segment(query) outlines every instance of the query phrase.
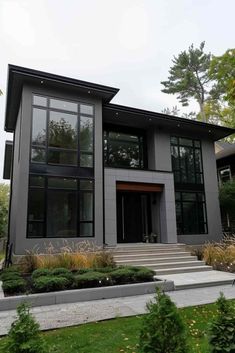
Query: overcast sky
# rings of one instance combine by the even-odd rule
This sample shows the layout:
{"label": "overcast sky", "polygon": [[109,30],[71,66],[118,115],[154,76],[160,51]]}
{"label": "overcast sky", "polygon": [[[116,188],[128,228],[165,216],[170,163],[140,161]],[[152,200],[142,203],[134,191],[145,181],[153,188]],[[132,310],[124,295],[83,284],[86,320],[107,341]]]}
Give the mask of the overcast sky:
{"label": "overcast sky", "polygon": [[[229,48],[235,48],[235,31],[234,22],[235,0],[53,0],[0,0],[0,87],[4,94],[0,98],[0,183],[2,179],[2,175],[5,139],[12,139],[12,135],[4,132],[7,71],[8,63],[19,65],[79,79],[91,81],[120,88],[120,91],[112,102],[161,112],[165,107],[171,107],[177,104],[181,108],[175,97],[162,93],[160,81],[165,80],[173,57],[193,43],[197,46],[204,40],[206,41],[206,51],[210,51],[216,55],[222,54]],[[191,110],[195,110],[196,105],[192,104]]]}

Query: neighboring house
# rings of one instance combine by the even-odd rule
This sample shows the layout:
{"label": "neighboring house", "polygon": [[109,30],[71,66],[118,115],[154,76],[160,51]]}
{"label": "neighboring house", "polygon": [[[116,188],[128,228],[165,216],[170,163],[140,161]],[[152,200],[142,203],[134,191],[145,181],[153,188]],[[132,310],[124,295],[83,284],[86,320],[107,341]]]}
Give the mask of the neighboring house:
{"label": "neighboring house", "polygon": [[[216,157],[217,169],[219,185],[221,185],[226,182],[228,182],[235,178],[235,145],[227,142],[217,142],[215,145]],[[235,212],[232,210],[231,214],[226,213],[221,207],[221,214],[223,230],[226,231],[231,231],[235,232]]]}
{"label": "neighboring house", "polygon": [[12,150],[11,184],[11,200],[9,226],[9,244],[13,244],[13,254],[24,254],[26,250],[38,246],[43,252],[50,243],[59,247],[64,238],[70,244],[85,240],[94,240],[96,244],[114,246],[118,243],[134,243],[157,240],[162,243],[176,243],[199,244],[209,240],[219,240],[222,234],[214,146],[214,142],[231,134],[235,130],[204,123],[110,103],[118,89],[15,66],[9,66],[9,70],[5,130],[14,133],[13,149],[7,143],[6,152],[5,178],[10,176],[9,160]]}

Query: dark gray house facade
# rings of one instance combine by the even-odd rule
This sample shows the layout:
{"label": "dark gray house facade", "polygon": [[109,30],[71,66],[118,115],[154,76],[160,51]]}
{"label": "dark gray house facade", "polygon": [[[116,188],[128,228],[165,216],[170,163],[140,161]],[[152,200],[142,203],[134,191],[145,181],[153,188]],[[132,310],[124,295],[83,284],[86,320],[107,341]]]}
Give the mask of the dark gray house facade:
{"label": "dark gray house facade", "polygon": [[119,90],[114,88],[11,65],[9,70],[5,130],[14,133],[13,145],[6,143],[4,178],[11,177],[11,197],[9,219],[9,241],[14,255],[20,255],[37,245],[42,252],[52,242],[56,247],[64,238],[70,244],[85,240],[93,241],[97,244],[113,246],[120,243],[131,243],[148,242],[200,244],[208,240],[218,240],[222,234],[218,194],[214,141],[225,137],[234,132],[232,129],[109,103]]}

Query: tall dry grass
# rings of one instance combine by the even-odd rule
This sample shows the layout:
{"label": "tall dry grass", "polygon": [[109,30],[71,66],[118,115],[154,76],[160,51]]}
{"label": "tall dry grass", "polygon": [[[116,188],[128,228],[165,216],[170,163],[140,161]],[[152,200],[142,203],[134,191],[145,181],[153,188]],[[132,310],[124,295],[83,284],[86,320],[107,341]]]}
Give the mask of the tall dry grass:
{"label": "tall dry grass", "polygon": [[235,237],[233,236],[225,236],[221,242],[217,243],[209,243],[204,246],[203,251],[203,258],[206,263],[207,264],[213,266],[214,269],[224,271],[231,272],[235,273]]}
{"label": "tall dry grass", "polygon": [[94,243],[86,241],[78,243],[74,243],[69,245],[65,240],[61,247],[55,247],[51,242],[49,245],[45,246],[45,250],[43,254],[38,251],[37,247],[36,247],[26,253],[20,264],[23,271],[28,273],[40,268],[66,268],[72,270],[76,270],[86,268],[115,267],[115,263],[113,258],[113,254],[109,251],[95,245]]}

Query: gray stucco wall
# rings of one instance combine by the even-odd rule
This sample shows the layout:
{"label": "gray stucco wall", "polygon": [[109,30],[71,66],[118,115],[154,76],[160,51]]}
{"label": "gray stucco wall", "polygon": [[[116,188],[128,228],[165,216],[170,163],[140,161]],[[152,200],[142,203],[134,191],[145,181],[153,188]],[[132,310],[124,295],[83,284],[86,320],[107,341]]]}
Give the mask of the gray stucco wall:
{"label": "gray stucco wall", "polygon": [[[164,243],[177,243],[175,212],[174,187],[172,173],[157,172],[151,171],[132,170],[113,168],[105,168],[105,241],[109,246],[113,246],[117,244],[117,223],[116,216],[117,212],[116,205],[116,181],[137,182],[154,183],[163,185],[163,191],[160,197],[160,209],[156,209],[156,214],[152,216],[160,219],[160,241]],[[158,213],[160,213],[160,218]]]}
{"label": "gray stucco wall", "polygon": [[[103,172],[102,163],[102,105],[101,100],[96,99],[87,95],[76,95],[70,92],[45,89],[41,86],[37,87],[24,86],[22,96],[22,113],[21,136],[20,141],[18,144],[20,127],[19,118],[17,122],[15,134],[14,164],[13,177],[12,210],[11,212],[10,241],[14,241],[14,246],[13,250],[14,254],[19,255],[24,254],[26,250],[36,247],[43,252],[45,248],[51,243],[58,248],[62,245],[63,240],[59,238],[45,239],[47,238],[35,239],[26,239],[27,219],[28,189],[29,167],[30,146],[32,101],[32,92],[64,99],[72,99],[86,103],[91,103],[95,105],[95,184],[95,193],[94,197],[95,207],[95,238],[72,238],[66,239],[69,246],[79,241],[89,240],[94,242],[98,245],[103,244],[103,187],[102,176]],[[19,163],[17,163],[18,157],[19,152]]]}

